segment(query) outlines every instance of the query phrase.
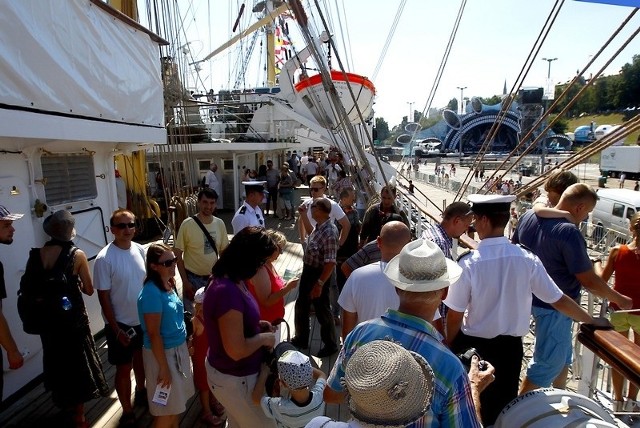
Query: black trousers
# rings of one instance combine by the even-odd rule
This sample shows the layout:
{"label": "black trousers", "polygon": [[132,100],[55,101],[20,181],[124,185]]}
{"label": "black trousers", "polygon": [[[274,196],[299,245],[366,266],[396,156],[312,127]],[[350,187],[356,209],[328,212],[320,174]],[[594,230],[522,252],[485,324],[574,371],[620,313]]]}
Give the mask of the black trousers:
{"label": "black trousers", "polygon": [[460,331],[450,349],[456,354],[460,354],[471,348],[475,348],[481,357],[492,364],[495,368],[495,379],[480,395],[482,421],[484,426],[493,425],[503,408],[518,395],[519,379],[523,358],[522,337],[502,335],[490,339],[468,336]]}
{"label": "black trousers", "polygon": [[321,338],[325,346],[332,348],[337,347],[335,328],[332,313],[331,315],[329,294],[330,290],[330,280],[323,285],[320,297],[311,300],[310,294],[312,289],[322,272],[323,268],[317,268],[304,264],[299,284],[299,294],[295,305],[294,316],[296,335],[302,341],[308,343],[310,324],[309,313],[311,304],[314,305],[316,317],[321,327]]}
{"label": "black trousers", "polygon": [[273,212],[277,214],[277,207],[278,191],[277,187],[273,187],[275,188],[268,188],[268,190],[267,201],[265,210],[268,211],[272,202],[273,205]]}

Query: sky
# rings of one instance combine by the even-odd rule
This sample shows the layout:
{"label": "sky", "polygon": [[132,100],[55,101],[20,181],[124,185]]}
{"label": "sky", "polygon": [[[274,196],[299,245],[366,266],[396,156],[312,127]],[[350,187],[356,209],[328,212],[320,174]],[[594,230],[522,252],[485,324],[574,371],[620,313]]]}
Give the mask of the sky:
{"label": "sky", "polygon": [[[551,0],[467,0],[460,26],[434,100],[432,107],[443,107],[453,98],[461,99],[459,87],[465,87],[463,97],[479,96],[486,97],[502,93],[505,80],[509,91],[514,83],[555,2]],[[462,0],[407,0],[380,70],[373,81],[377,92],[374,108],[376,117],[382,117],[392,126],[399,123],[412,110],[425,111],[427,100]],[[557,58],[551,65],[551,81],[558,83],[568,82],[585,65],[633,9],[628,7],[566,0],[559,15],[526,78],[523,86],[545,86],[549,64],[541,58]],[[328,18],[342,61],[348,65],[347,71],[372,77],[402,0],[316,0],[334,11]],[[183,34],[188,46],[187,53],[177,52],[191,62],[198,61],[234,35],[232,29],[242,0],[177,0],[183,19]],[[197,90],[229,88],[235,80],[233,69],[240,51],[247,48],[248,43],[238,44],[222,54],[202,63],[198,74],[192,65],[187,85]],[[586,73],[596,72],[631,33],[640,26],[640,14],[634,16],[627,27]],[[631,42],[605,71],[605,75],[616,74],[625,63],[631,62],[634,54],[640,54],[640,37]],[[260,47],[256,46],[246,84],[250,87],[261,86],[263,80],[258,62]],[[250,11],[254,1],[247,1],[246,9],[238,27],[245,28],[259,18]],[[304,47],[294,21],[289,21],[293,41],[298,50]],[[318,14],[311,12],[308,0],[302,2],[313,23],[319,22]],[[144,6],[140,5],[144,25]]]}

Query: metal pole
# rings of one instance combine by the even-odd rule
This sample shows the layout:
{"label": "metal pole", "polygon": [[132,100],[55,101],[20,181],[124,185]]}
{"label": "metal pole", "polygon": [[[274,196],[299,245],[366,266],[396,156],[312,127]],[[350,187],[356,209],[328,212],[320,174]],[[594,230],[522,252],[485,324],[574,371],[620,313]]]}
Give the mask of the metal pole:
{"label": "metal pole", "polygon": [[409,103],[409,114],[407,117],[407,123],[414,122],[414,121],[412,118],[413,112],[412,107],[414,103],[415,102],[407,102],[408,105]]}
{"label": "metal pole", "polygon": [[[541,159],[540,176],[544,171],[546,160],[546,155],[547,149],[546,140],[543,135],[542,142]],[[550,79],[550,73],[551,63],[559,58],[542,58],[542,60],[548,62],[548,66],[547,85]],[[549,99],[547,95],[544,101],[544,110],[543,114],[547,115],[547,111],[549,104]],[[544,124],[542,129],[546,128],[547,120],[545,120]]]}

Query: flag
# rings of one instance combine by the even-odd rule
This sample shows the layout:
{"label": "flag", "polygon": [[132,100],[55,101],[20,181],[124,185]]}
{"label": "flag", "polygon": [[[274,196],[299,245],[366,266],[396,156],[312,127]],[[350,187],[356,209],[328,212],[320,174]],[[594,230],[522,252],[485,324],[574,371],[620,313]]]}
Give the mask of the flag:
{"label": "flag", "polygon": [[278,23],[274,31],[274,59],[275,75],[279,74],[284,65],[288,60],[291,56],[289,48],[290,47],[290,43],[286,38],[283,33],[283,28],[285,24],[284,19],[278,19]]}

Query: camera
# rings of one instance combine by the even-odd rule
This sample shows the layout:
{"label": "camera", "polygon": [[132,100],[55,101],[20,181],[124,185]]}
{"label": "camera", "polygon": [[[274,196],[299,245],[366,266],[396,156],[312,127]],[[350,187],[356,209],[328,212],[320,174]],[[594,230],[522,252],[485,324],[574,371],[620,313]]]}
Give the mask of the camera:
{"label": "camera", "polygon": [[475,348],[469,348],[468,350],[461,354],[456,355],[460,360],[468,373],[469,369],[470,371],[472,356],[477,356],[479,361],[478,366],[478,370],[482,371],[487,369],[487,364],[482,358]]}
{"label": "camera", "polygon": [[137,334],[134,328],[132,327],[125,332],[127,336],[129,339],[133,339]]}

